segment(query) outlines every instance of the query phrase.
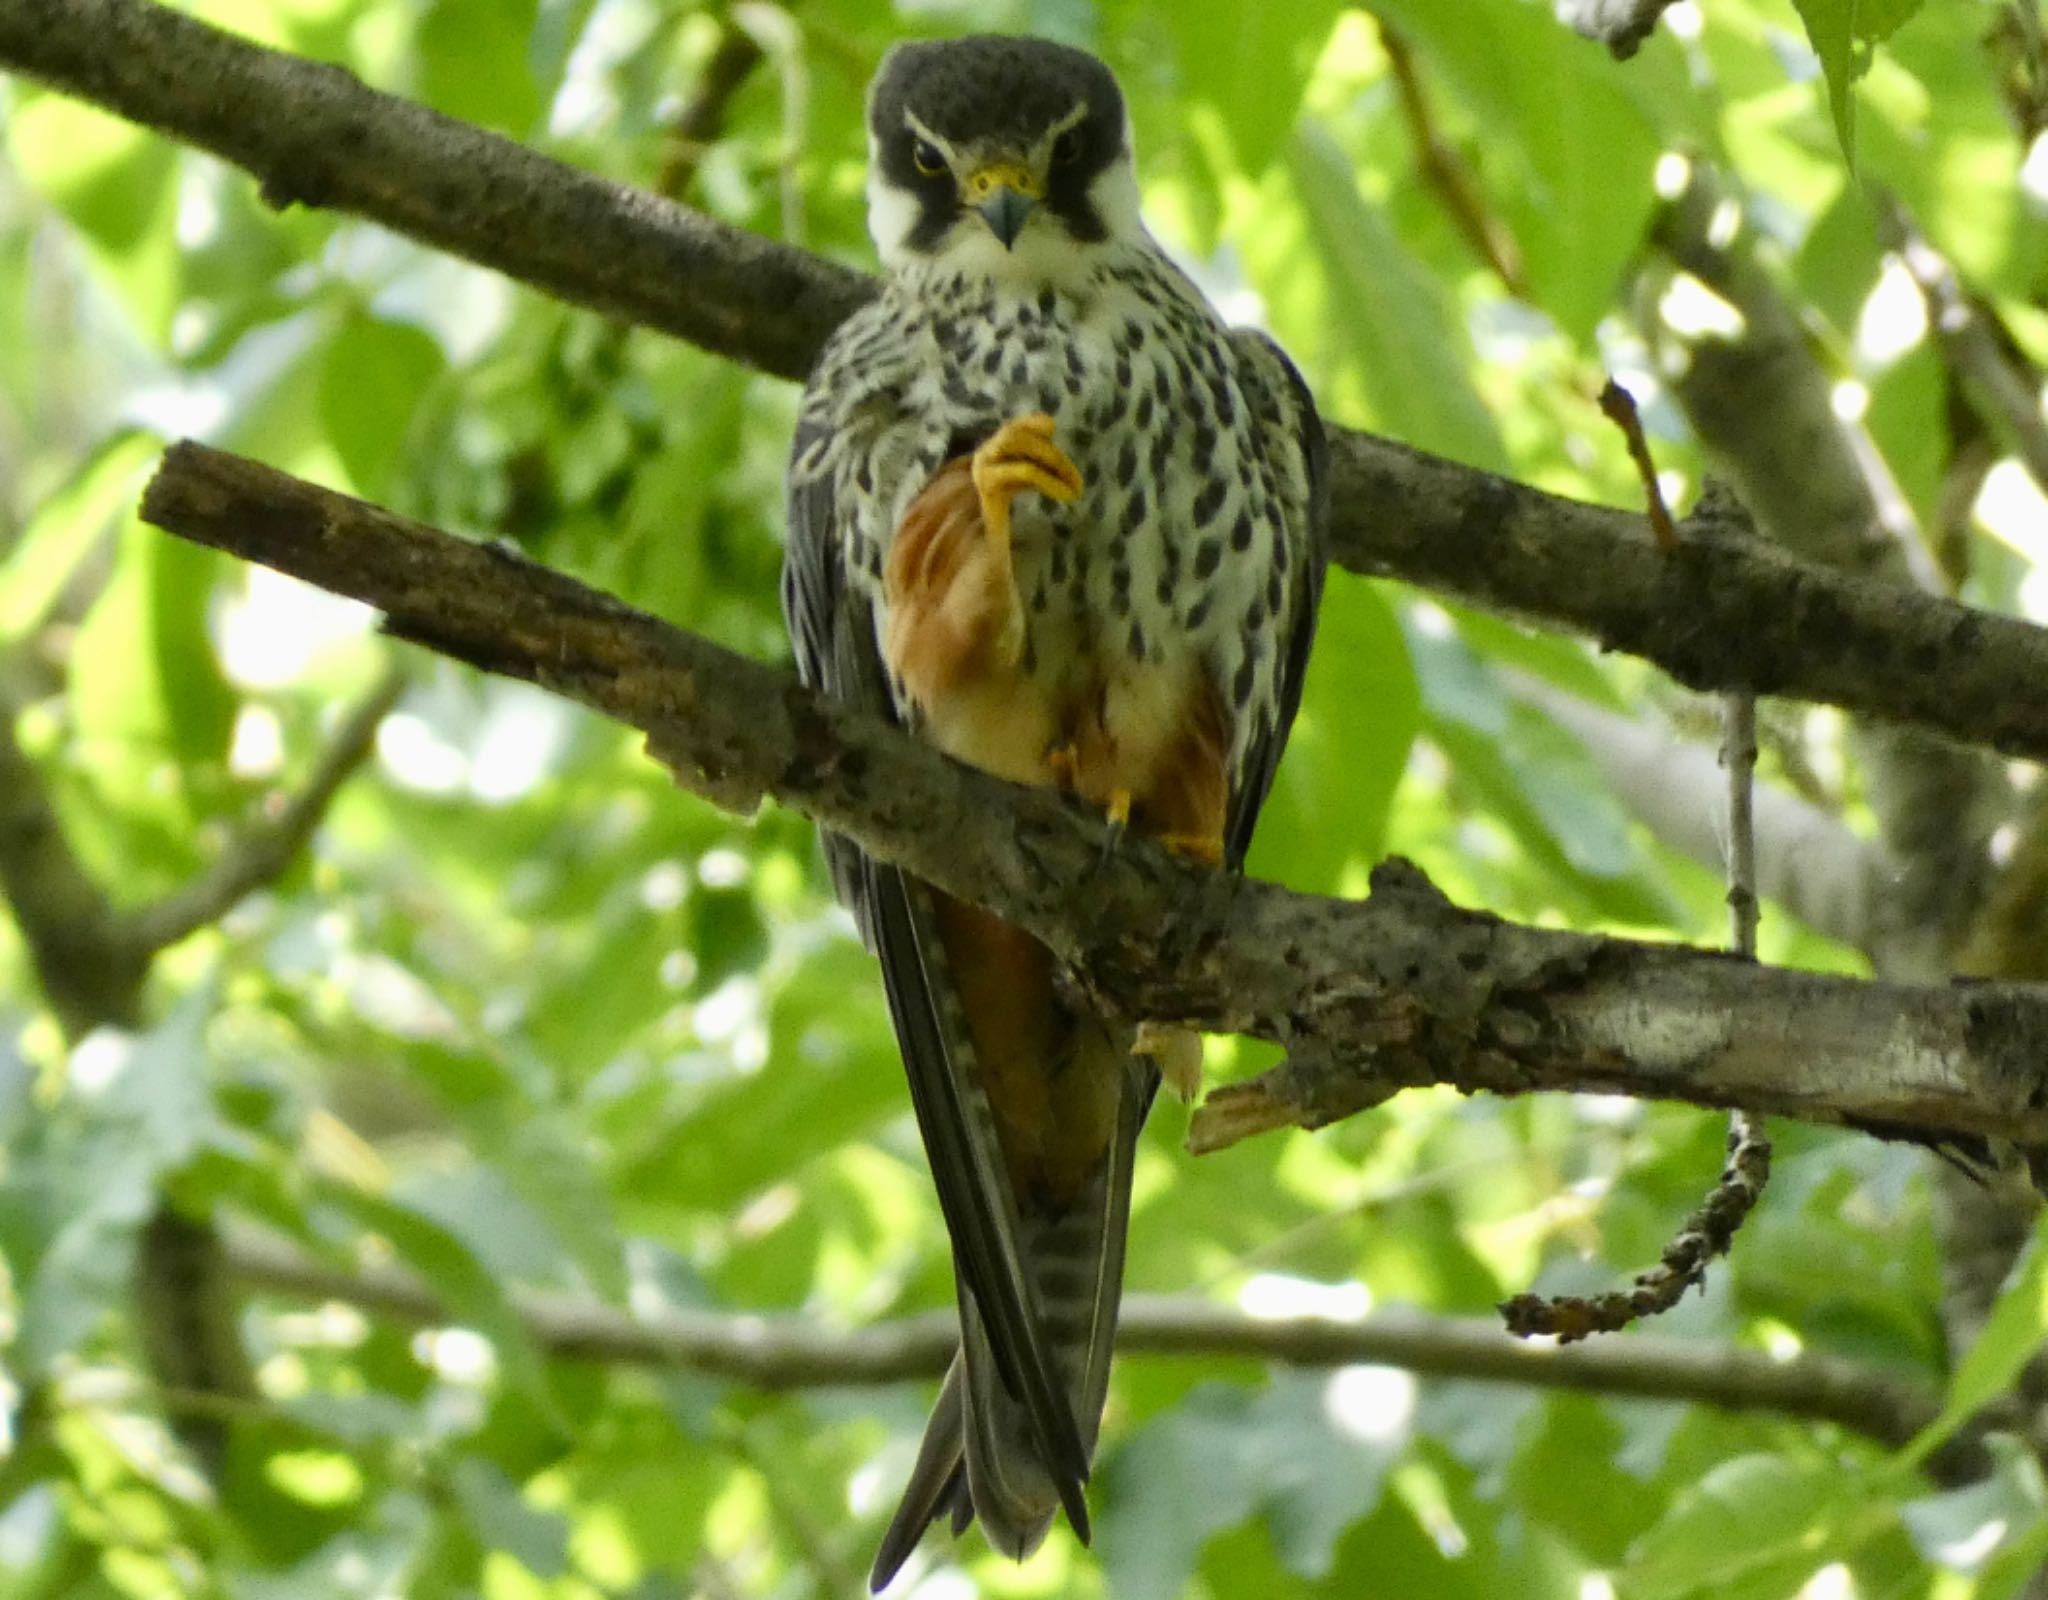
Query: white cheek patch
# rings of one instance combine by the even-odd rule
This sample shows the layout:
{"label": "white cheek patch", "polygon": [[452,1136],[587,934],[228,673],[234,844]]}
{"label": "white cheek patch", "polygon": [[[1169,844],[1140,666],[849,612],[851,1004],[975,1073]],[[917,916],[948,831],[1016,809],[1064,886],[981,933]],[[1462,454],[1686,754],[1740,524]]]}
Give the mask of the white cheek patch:
{"label": "white cheek patch", "polygon": [[1119,158],[1095,177],[1090,186],[1089,199],[1112,241],[1134,238],[1143,233],[1139,189],[1132,160]]}
{"label": "white cheek patch", "polygon": [[883,172],[880,152],[871,141],[866,187],[869,231],[883,266],[894,269],[910,259],[909,239],[920,218],[921,208],[916,196],[890,183]]}

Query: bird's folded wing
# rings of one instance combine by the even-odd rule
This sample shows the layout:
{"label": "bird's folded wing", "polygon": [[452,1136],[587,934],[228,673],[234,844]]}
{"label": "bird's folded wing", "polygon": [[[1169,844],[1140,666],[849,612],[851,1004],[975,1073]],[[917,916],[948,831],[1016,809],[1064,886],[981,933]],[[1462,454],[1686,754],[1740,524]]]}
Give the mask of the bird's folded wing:
{"label": "bird's folded wing", "polygon": [[[1047,1465],[1064,1485],[1062,1500],[1077,1503],[1088,1462],[1018,1248],[1019,1224],[986,1098],[972,1076],[972,1044],[944,973],[943,946],[933,924],[929,890],[838,837],[827,835],[825,844],[836,887],[880,961],[917,1118],[962,1281],[975,1298],[1002,1382],[1029,1412]],[[844,700],[899,721],[877,650],[871,604],[845,582],[841,525],[828,472],[797,483],[790,497],[782,600],[803,681]],[[792,457],[801,460],[815,440],[800,426]]]}
{"label": "bird's folded wing", "polygon": [[1002,1382],[1028,1414],[1045,1462],[1066,1501],[1077,1501],[1089,1464],[1020,1243],[1023,1231],[1005,1169],[989,1104],[974,1075],[971,1037],[951,991],[928,888],[871,859],[863,862],[865,896],[918,1123],[963,1285],[971,1295]]}

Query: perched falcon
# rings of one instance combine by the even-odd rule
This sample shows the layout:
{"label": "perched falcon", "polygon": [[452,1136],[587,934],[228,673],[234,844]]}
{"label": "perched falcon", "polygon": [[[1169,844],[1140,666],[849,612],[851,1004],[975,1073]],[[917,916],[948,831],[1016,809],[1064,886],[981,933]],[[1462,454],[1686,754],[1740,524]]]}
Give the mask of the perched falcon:
{"label": "perched falcon", "polygon": [[[1090,55],[1034,39],[988,36],[896,47],[868,95],[870,228],[887,272],[878,296],[834,333],[805,389],[791,465],[784,608],[805,682],[888,716],[957,758],[1019,783],[1062,785],[1119,822],[1202,859],[1239,867],[1299,700],[1321,584],[1325,444],[1311,398],[1282,352],[1261,334],[1229,330],[1142,227],[1126,106],[1110,71]],[[1038,1546],[1059,1507],[1087,1538],[1086,1482],[1106,1395],[1138,1131],[1162,1076],[1192,1092],[1199,1040],[1087,1010],[1059,983],[1046,950],[1018,931],[828,837],[834,882],[877,954],[956,1264],[962,1342],[871,1580],[885,1586],[933,1519],[980,1520],[992,1545],[1020,1559]]]}

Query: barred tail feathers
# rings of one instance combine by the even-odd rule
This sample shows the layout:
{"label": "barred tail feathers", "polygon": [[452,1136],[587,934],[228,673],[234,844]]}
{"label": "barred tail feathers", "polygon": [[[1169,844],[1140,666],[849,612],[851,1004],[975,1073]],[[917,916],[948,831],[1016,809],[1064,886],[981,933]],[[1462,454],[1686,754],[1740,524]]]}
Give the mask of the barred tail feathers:
{"label": "barred tail feathers", "polygon": [[956,1532],[978,1515],[991,1545],[1021,1560],[1038,1547],[1062,1506],[1084,1541],[1089,1531],[1083,1488],[1099,1432],[1120,1297],[1136,1137],[1158,1079],[1149,1061],[1130,1055],[1128,1031],[1073,1012],[1053,991],[1050,959],[1036,944],[982,912],[909,884],[931,1011],[960,1091],[961,1133],[999,1159],[1010,1188],[1001,1210],[1036,1345],[1057,1384],[1071,1455],[1049,1438],[1042,1400],[1018,1393],[1011,1378],[1019,1352],[1002,1350],[957,1239],[963,1348],[943,1386],[902,1503],[883,1541],[870,1579],[877,1590],[888,1583],[931,1522],[950,1512]]}

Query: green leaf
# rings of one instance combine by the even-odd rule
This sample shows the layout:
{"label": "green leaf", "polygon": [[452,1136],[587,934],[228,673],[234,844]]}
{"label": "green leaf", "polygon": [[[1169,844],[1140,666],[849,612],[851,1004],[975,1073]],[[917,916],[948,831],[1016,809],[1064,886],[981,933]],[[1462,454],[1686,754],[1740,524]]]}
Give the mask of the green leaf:
{"label": "green leaf", "polygon": [[0,642],[20,639],[41,623],[88,556],[124,520],[160,450],[157,441],[145,435],[123,434],[104,446],[77,475],[41,505],[0,567]]}
{"label": "green leaf", "polygon": [[1856,142],[1854,84],[1869,68],[1875,45],[1887,38],[1921,9],[1924,0],[1793,0],[1826,76],[1836,131],[1845,157],[1854,165]]}
{"label": "green leaf", "polygon": [[131,519],[121,533],[115,576],[82,622],[73,658],[73,709],[79,733],[92,758],[146,769],[168,754],[189,765],[220,762],[225,756],[236,700],[219,668],[208,631],[207,614],[223,558]]}
{"label": "green leaf", "polygon": [[1726,1592],[1727,1587],[1789,1561],[1794,1571],[1822,1565],[1824,1540],[1858,1490],[1833,1461],[1816,1456],[1799,1461],[1760,1452],[1721,1463],[1675,1500],[1667,1514],[1631,1546],[1621,1591],[1632,1600]]}
{"label": "green leaf", "polygon": [[2036,1520],[2002,1548],[1986,1563],[1973,1594],[1973,1600],[2023,1600],[2048,1562],[2048,1520]]}
{"label": "green leaf", "polygon": [[1329,577],[1320,612],[1317,649],[1311,658],[1301,713],[1259,823],[1248,863],[1250,873],[1310,892],[1339,893],[1347,864],[1376,861],[1382,852],[1386,822],[1420,722],[1421,696],[1402,633],[1379,587],[1335,571]]}
{"label": "green leaf", "polygon": [[528,47],[538,0],[432,0],[418,24],[415,40],[421,64],[419,97],[445,114],[516,135],[527,133],[541,112],[540,93]]}
{"label": "green leaf", "polygon": [[1262,4],[1215,7],[1176,5],[1163,8],[1177,48],[1185,97],[1214,108],[1243,174],[1256,178],[1280,155],[1317,57],[1343,7],[1337,0],[1269,0]]}
{"label": "green leaf", "polygon": [[1474,390],[1467,373],[1468,348],[1440,286],[1410,256],[1378,207],[1366,199],[1341,151],[1315,122],[1306,122],[1290,150],[1289,163],[1310,224],[1311,238],[1330,284],[1329,324],[1333,339],[1348,350],[1379,427],[1411,443],[1472,465],[1504,470],[1507,458],[1496,427]]}
{"label": "green leaf", "polygon": [[1645,104],[1627,85],[1641,71],[1659,71],[1656,60],[1634,61],[1626,73],[1556,22],[1552,7],[1509,0],[1449,5],[1432,0],[1379,0],[1373,9],[1412,40],[1426,65],[1440,69],[1485,134],[1485,198],[1519,244],[1534,303],[1572,337],[1585,341],[1614,306],[1657,202],[1653,171],[1666,147],[1692,138],[1685,81]]}
{"label": "green leaf", "polygon": [[1311,1580],[1329,1574],[1341,1533],[1375,1506],[1395,1446],[1353,1439],[1333,1419],[1332,1374],[1277,1373],[1259,1390],[1208,1383],[1138,1431],[1105,1467],[1105,1510],[1098,1549],[1111,1592],[1121,1600],[1174,1600],[1213,1535],[1262,1515],[1289,1570]]}
{"label": "green leaf", "polygon": [[561,1253],[576,1265],[598,1295],[615,1300],[624,1297],[626,1286],[621,1243],[608,1188],[590,1150],[565,1117],[553,1114],[515,1116],[497,1135],[482,1140],[480,1153],[490,1159],[496,1172],[545,1223]]}
{"label": "green leaf", "polygon": [[[2011,1548],[2012,1538],[1998,1538],[1995,1530],[2025,1530],[2039,1521],[2043,1511],[2041,1468],[2020,1441],[2008,1435],[1993,1435],[1985,1441],[1996,1467],[1989,1476],[1958,1488],[1905,1503],[1901,1508],[1902,1520],[1914,1546],[1927,1561],[1974,1572],[1984,1570],[2001,1547]],[[1986,1532],[1993,1536],[1987,1549]]]}
{"label": "green leaf", "polygon": [[552,1421],[558,1420],[558,1408],[547,1380],[543,1355],[508,1298],[506,1282],[453,1229],[405,1204],[353,1190],[338,1192],[334,1198],[366,1227],[387,1239],[405,1264],[419,1274],[446,1303],[452,1321],[476,1330],[491,1342],[506,1383],[535,1404],[538,1411]]}
{"label": "green leaf", "polygon": [[1956,1367],[1942,1411],[1902,1452],[1902,1464],[1918,1464],[1982,1408],[2009,1392],[2020,1372],[2048,1341],[2048,1242],[2048,1215],[2040,1219],[2008,1283],[1993,1306],[1978,1339]]}
{"label": "green leaf", "polygon": [[372,500],[384,498],[422,395],[446,365],[438,344],[418,329],[361,315],[348,319],[329,342],[320,378],[318,410],[326,436],[343,461],[352,491]]}
{"label": "green leaf", "polygon": [[7,122],[8,147],[23,178],[58,207],[91,246],[96,261],[142,329],[155,338],[163,335],[176,304],[180,260],[174,228],[178,199],[176,147],[145,129],[78,101],[20,90],[19,97]]}
{"label": "green leaf", "polygon": [[559,1578],[568,1568],[569,1523],[560,1514],[533,1507],[509,1478],[488,1461],[468,1457],[456,1463],[451,1475],[455,1498],[469,1520],[470,1530],[483,1547],[510,1554],[538,1578]]}
{"label": "green leaf", "polygon": [[730,978],[758,969],[768,950],[768,935],[754,894],[745,889],[700,886],[693,890],[685,908],[687,923],[681,944],[694,956],[698,967],[692,988],[699,994],[707,993]]}
{"label": "green leaf", "polygon": [[[137,1232],[155,1208],[164,1173],[187,1161],[217,1129],[205,1080],[203,1030],[216,996],[206,987],[184,1000],[159,1027],[134,1037],[103,1033],[75,1058],[66,1116],[47,1129],[47,1141],[24,1173],[9,1173],[11,1183],[22,1185],[22,1209],[0,1208],[0,1237],[13,1270],[24,1283],[20,1328],[9,1358],[21,1371],[38,1376],[84,1341],[129,1295]],[[78,1080],[103,1076],[106,1081],[81,1089]]]}

